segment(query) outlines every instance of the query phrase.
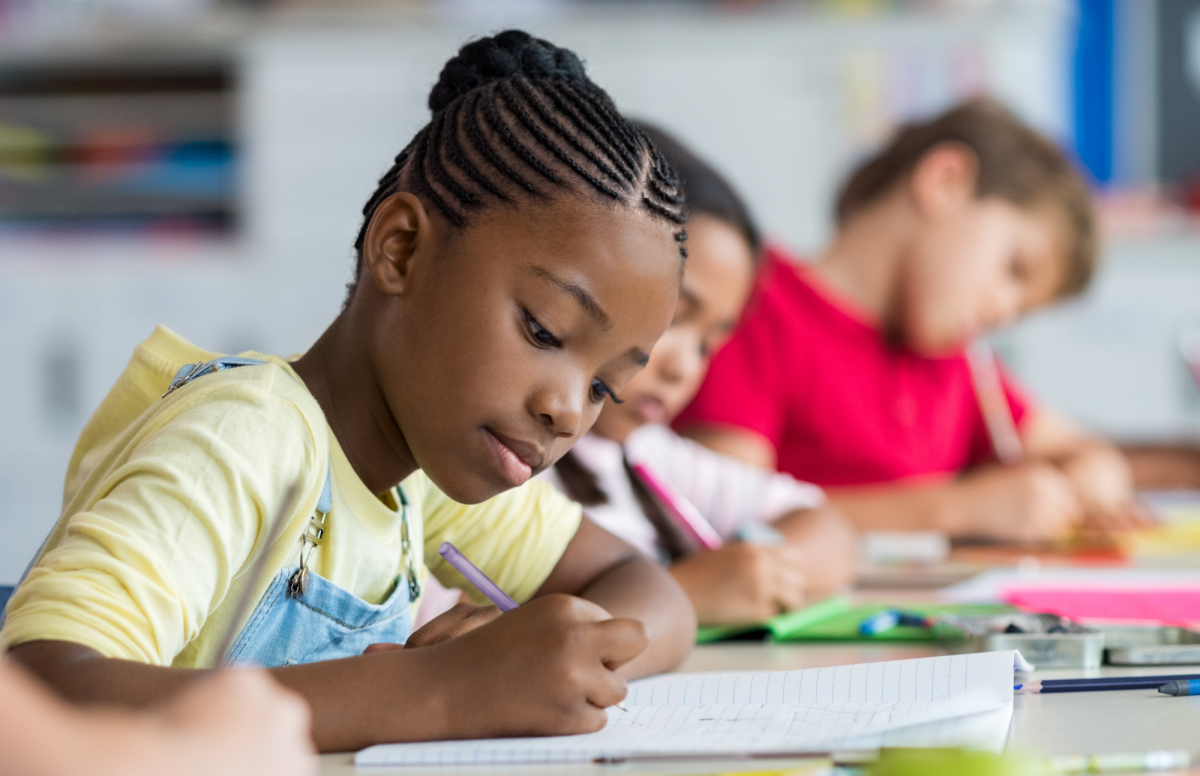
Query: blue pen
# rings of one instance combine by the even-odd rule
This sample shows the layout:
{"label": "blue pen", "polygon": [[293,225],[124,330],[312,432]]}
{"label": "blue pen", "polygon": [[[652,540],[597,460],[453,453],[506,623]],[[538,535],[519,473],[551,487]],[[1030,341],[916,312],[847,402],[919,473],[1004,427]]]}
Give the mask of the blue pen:
{"label": "blue pen", "polygon": [[1167,683],[1158,688],[1158,692],[1173,696],[1179,696],[1200,695],[1200,680],[1178,680]]}
{"label": "blue pen", "polygon": [[898,625],[900,620],[900,613],[893,609],[887,609],[871,616],[862,621],[859,627],[860,635],[869,637],[889,631]]}
{"label": "blue pen", "polygon": [[904,612],[896,609],[887,609],[865,619],[859,626],[860,635],[869,637],[886,632],[898,626],[904,626],[922,628],[930,628],[934,623],[936,619],[924,615]]}

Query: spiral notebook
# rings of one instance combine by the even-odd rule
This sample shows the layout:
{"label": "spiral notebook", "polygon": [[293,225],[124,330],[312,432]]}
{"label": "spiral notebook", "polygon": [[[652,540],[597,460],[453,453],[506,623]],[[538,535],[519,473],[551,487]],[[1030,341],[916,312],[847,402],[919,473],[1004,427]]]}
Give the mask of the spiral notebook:
{"label": "spiral notebook", "polygon": [[1024,664],[1017,651],[1004,651],[779,672],[669,674],[632,682],[626,699],[627,711],[610,708],[606,727],[595,733],[572,736],[454,741],[380,745],[358,752],[356,766],[490,765],[634,760],[678,756],[800,755],[834,749],[873,749],[885,746],[969,747],[1000,751],[1011,723],[1014,667]]}

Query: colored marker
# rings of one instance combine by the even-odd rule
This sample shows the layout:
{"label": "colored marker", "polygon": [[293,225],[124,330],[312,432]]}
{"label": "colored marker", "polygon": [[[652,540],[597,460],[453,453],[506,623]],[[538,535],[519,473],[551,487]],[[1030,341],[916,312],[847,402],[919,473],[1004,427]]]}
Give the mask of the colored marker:
{"label": "colored marker", "polygon": [[661,479],[645,465],[640,463],[632,463],[631,468],[639,479],[662,505],[670,517],[687,533],[703,547],[714,550],[722,546],[723,542],[720,536],[694,505],[685,497],[677,492]]}
{"label": "colored marker", "polygon": [[439,549],[439,554],[504,613],[517,608],[518,604],[457,549],[450,542],[444,542]]}
{"label": "colored marker", "polygon": [[[483,572],[468,559],[455,547],[449,542],[444,542],[439,549],[439,554],[491,601],[495,605],[503,612],[508,612],[520,606]],[[614,705],[623,712],[628,710],[623,701]]]}
{"label": "colored marker", "polygon": [[1173,696],[1179,696],[1200,695],[1200,680],[1176,680],[1167,683],[1158,688],[1158,692]]}

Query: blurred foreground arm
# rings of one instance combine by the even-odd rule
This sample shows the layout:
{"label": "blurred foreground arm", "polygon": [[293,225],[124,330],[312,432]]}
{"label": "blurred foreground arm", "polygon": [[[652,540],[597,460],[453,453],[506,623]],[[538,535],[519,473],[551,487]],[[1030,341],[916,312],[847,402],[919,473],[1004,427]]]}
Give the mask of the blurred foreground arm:
{"label": "blurred foreground arm", "polygon": [[273,774],[303,776],[318,772],[309,733],[310,714],[302,700],[276,685],[265,673],[254,671],[223,672],[194,686],[154,712],[136,713],[113,710],[80,710],[63,704],[6,658],[0,660],[0,774],[30,776],[87,773],[97,776],[156,776],[163,773],[204,776],[214,773],[253,776]]}

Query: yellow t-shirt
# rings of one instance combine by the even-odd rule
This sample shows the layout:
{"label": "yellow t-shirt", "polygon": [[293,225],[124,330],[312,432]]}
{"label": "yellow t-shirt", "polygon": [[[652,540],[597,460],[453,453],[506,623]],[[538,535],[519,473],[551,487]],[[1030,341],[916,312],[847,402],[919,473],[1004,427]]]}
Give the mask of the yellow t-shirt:
{"label": "yellow t-shirt", "polygon": [[[29,576],[10,600],[0,648],[40,639],[72,641],[95,649],[105,656],[179,667],[210,667],[256,558],[266,551],[273,571],[297,564],[301,537],[323,488],[327,460],[332,466],[333,503],[323,540],[311,557],[309,569],[372,604],[382,603],[404,570],[399,537],[400,513],[392,496],[377,497],[360,481],[332,433],[318,404],[286,361],[276,357],[245,353],[270,363],[235,368],[207,375],[159,399],[180,365],[215,358],[161,326],[135,352],[129,364],[82,433],[66,474],[63,513]],[[423,579],[430,570],[445,586],[471,588],[436,552],[441,543],[450,540],[518,602],[528,600],[547,578],[578,528],[581,510],[538,479],[473,507],[451,501],[419,470],[401,483],[409,501],[413,545],[424,549]],[[264,548],[268,526],[291,483],[301,484],[300,500],[277,544]],[[254,600],[264,593],[272,574],[261,574]]]}

